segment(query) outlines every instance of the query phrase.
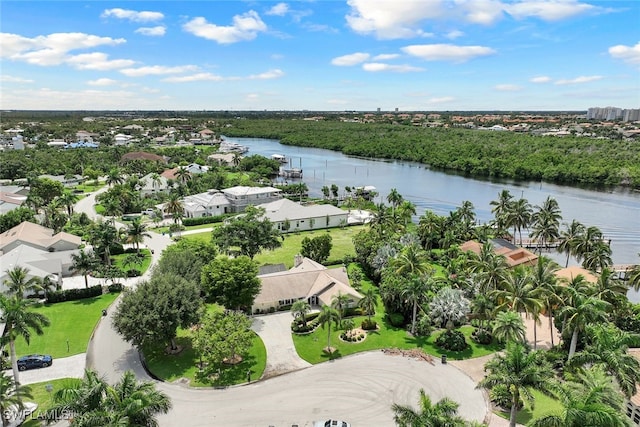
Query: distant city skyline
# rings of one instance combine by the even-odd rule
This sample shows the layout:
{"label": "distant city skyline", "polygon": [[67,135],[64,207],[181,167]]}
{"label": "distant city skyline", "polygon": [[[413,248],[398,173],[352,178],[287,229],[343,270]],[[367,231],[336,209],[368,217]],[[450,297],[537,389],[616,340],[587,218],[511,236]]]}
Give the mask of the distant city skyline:
{"label": "distant city skyline", "polygon": [[591,108],[639,109],[640,105],[640,1],[522,0],[370,0],[274,2],[270,1],[140,1],[109,2],[54,1],[40,2],[11,0],[2,2],[0,52],[2,60],[0,109],[50,110],[234,110],[397,111],[586,111]]}

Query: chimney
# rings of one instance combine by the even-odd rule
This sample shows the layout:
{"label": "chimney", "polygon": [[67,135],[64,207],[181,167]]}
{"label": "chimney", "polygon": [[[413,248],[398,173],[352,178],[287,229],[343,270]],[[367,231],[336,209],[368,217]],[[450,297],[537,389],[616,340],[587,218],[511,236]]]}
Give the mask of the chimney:
{"label": "chimney", "polygon": [[302,264],[303,260],[303,256],[300,254],[298,254],[294,256],[294,268],[297,267]]}

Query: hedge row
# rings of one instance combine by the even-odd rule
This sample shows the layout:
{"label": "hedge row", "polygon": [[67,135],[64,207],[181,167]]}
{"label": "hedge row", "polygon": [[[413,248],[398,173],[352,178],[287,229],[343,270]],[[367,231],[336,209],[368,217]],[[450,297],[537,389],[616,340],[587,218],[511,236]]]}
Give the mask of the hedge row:
{"label": "hedge row", "polygon": [[47,303],[56,303],[60,302],[77,300],[82,299],[89,298],[102,295],[103,291],[101,285],[96,285],[88,288],[84,288],[70,289],[51,292],[47,293]]}
{"label": "hedge row", "polygon": [[192,226],[206,224],[216,223],[223,222],[226,216],[221,215],[219,216],[209,216],[205,217],[187,218],[183,218],[181,223],[185,226]]}

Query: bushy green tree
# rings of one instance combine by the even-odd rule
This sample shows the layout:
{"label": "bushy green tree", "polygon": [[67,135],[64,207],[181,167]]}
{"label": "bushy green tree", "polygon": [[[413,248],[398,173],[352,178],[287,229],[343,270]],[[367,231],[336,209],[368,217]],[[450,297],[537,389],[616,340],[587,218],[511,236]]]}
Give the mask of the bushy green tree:
{"label": "bushy green tree", "polygon": [[311,259],[319,263],[323,263],[329,256],[332,246],[332,238],[330,234],[324,234],[319,236],[311,238],[307,237],[304,237],[301,243],[302,244],[301,253],[303,256]]}
{"label": "bushy green tree", "polygon": [[201,320],[197,327],[197,330],[194,336],[194,347],[200,356],[202,361],[207,362],[209,367],[211,368],[225,362],[237,362],[242,355],[246,354],[251,347],[253,338],[256,335],[251,330],[251,321],[246,315],[241,312],[227,310],[224,312],[219,312],[207,313]]}
{"label": "bushy green tree", "polygon": [[247,256],[252,259],[264,249],[274,249],[282,245],[280,232],[274,228],[270,220],[264,216],[264,210],[250,206],[246,208],[245,213],[230,220],[228,224],[215,228],[212,233],[213,242],[223,251],[232,252],[236,250],[242,255]]}
{"label": "bushy green tree", "polygon": [[257,276],[258,272],[258,268],[256,263],[246,256],[242,256],[235,258],[231,258],[224,256],[217,258],[202,268],[201,281],[204,292],[208,301],[217,303],[231,309],[249,309],[252,305],[261,288],[261,283]]}

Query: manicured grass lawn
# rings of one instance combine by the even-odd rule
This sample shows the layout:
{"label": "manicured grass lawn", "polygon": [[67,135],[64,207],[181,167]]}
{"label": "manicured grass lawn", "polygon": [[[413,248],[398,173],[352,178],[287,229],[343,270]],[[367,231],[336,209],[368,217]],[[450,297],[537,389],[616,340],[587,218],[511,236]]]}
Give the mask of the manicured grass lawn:
{"label": "manicured grass lawn", "polygon": [[[73,381],[77,381],[77,379],[67,378],[59,379],[43,382],[31,384],[28,385],[31,391],[32,398],[25,399],[26,401],[38,403],[38,407],[34,416],[34,417],[38,415],[38,413],[42,414],[50,408],[52,407],[53,403],[52,399],[53,395],[58,389],[62,388],[65,383]],[[40,421],[35,419],[28,419],[21,425],[24,427],[38,427],[42,425]],[[47,384],[53,386],[51,394],[46,389]]]}
{"label": "manicured grass lawn", "polygon": [[[536,390],[531,390],[532,394],[534,397],[534,405],[532,409],[528,404],[516,414],[516,420],[518,424],[527,425],[535,419],[551,414],[559,414],[562,410],[562,406],[560,402]],[[509,420],[509,412],[496,411],[495,413],[501,417]]]}
{"label": "manicured grass lawn", "polygon": [[126,267],[123,264],[123,262],[128,255],[131,255],[129,253],[121,254],[112,256],[113,261],[113,265],[118,268],[125,273],[129,269],[136,269],[140,271],[142,276],[149,267],[151,263],[151,254],[149,249],[145,249],[141,248],[139,253],[144,256],[142,263],[134,265],[129,263]]}
{"label": "manicured grass lawn", "polygon": [[266,365],[266,349],[261,339],[255,334],[252,347],[241,363],[233,366],[225,365],[219,365],[221,376],[213,379],[203,378],[198,374],[198,368],[199,358],[191,345],[190,330],[178,330],[177,344],[183,347],[183,351],[177,355],[167,355],[165,351],[166,344],[160,344],[143,348],[147,368],[157,377],[165,381],[172,382],[182,378],[189,378],[191,387],[216,386],[225,386],[243,383],[247,381],[247,371],[251,370],[251,380],[258,380],[262,375]]}
{"label": "manicured grass lawn", "polygon": [[[470,326],[464,326],[460,329],[467,339],[469,346],[465,351],[459,352],[444,351],[435,345],[435,341],[442,331],[435,331],[428,337],[412,337],[405,329],[393,327],[385,320],[383,303],[379,300],[374,319],[378,324],[378,330],[367,332],[367,337],[364,341],[357,343],[344,342],[339,339],[340,331],[336,331],[332,324],[330,344],[337,350],[330,356],[323,351],[327,344],[327,338],[328,330],[320,327],[313,332],[305,335],[293,334],[293,340],[298,354],[305,360],[313,364],[355,353],[386,348],[393,348],[406,349],[421,348],[427,353],[437,357],[446,354],[448,358],[458,360],[478,357],[493,353],[501,349],[499,344],[480,345],[469,339],[474,328]],[[360,316],[353,318],[358,328],[366,316]],[[363,281],[362,289],[367,290],[372,284],[367,281]]]}
{"label": "manicured grass lawn", "polygon": [[102,315],[102,310],[108,308],[118,295],[110,293],[101,296],[82,300],[40,305],[33,309],[46,316],[50,321],[50,326],[44,328],[44,335],[32,334],[29,346],[22,337],[16,340],[16,351],[18,356],[35,353],[45,353],[57,358],[70,356],[86,352],[88,343],[95,326]]}
{"label": "manicured grass lawn", "polygon": [[85,193],[93,192],[96,191],[101,188],[106,184],[102,183],[98,183],[96,186],[95,181],[91,180],[92,181],[86,181],[85,183],[77,185],[73,187],[73,190],[81,190]]}
{"label": "manicured grass lawn", "polygon": [[[205,230],[220,226],[224,223],[220,222],[217,223],[203,224],[192,226],[186,226],[184,231],[195,230]],[[169,227],[167,226],[152,228],[153,231],[157,233],[162,233],[169,234]],[[210,232],[204,232],[201,234],[206,234],[211,238]],[[173,234],[178,234],[177,232]],[[188,237],[187,235],[183,237]]]}

